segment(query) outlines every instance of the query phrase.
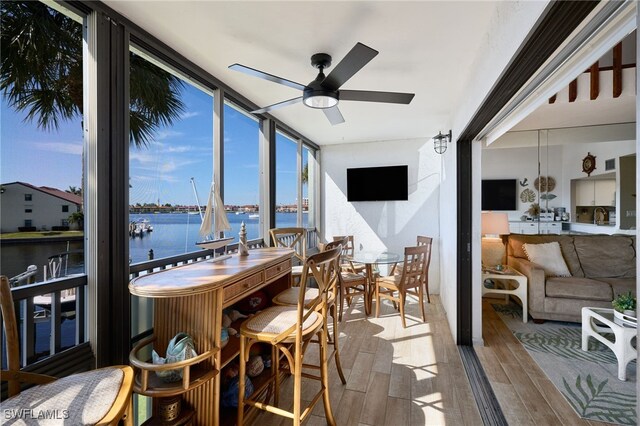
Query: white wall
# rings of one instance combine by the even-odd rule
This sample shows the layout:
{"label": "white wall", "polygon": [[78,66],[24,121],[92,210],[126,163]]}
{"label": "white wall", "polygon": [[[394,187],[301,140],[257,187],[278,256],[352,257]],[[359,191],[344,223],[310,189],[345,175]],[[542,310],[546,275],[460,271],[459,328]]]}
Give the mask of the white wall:
{"label": "white wall", "polygon": [[[474,70],[468,82],[461,82],[464,86],[464,96],[460,100],[451,121],[454,141],[458,138],[485,98],[547,5],[548,1],[510,1],[497,4],[490,31],[477,36],[484,38],[481,48],[476,51],[476,59],[472,67]],[[454,144],[443,156],[440,211],[441,225],[441,298],[454,339],[457,339],[457,267],[457,245],[456,241],[457,229],[456,215],[452,213],[456,208],[456,150]],[[479,288],[481,276],[480,267],[480,240],[479,236],[472,241],[473,262],[476,272],[473,277],[473,288]],[[481,297],[474,297],[472,305],[474,324],[481,323]],[[480,217],[480,202],[472,206],[474,218],[473,223],[474,229],[479,229]],[[480,156],[474,155],[472,169],[480,170],[481,164]],[[472,331],[474,342],[481,342],[481,335],[477,335],[477,330],[482,330],[475,325]],[[474,176],[474,183],[479,186],[479,176]],[[479,189],[474,186],[473,191],[478,195]]]}
{"label": "white wall", "polygon": [[[321,151],[321,168],[323,187],[321,191],[322,203],[324,207],[323,224],[321,228],[322,239],[327,242],[334,235],[354,234],[356,249],[369,250],[386,250],[402,253],[405,246],[415,245],[417,235],[430,236],[434,238],[429,276],[430,293],[438,294],[440,287],[439,225],[440,183],[441,157],[433,151],[433,142],[429,139],[418,139],[324,146]],[[408,165],[409,194],[408,201],[369,202],[347,202],[346,168],[386,166],[391,165]],[[454,210],[447,212],[451,216],[455,216]]]}

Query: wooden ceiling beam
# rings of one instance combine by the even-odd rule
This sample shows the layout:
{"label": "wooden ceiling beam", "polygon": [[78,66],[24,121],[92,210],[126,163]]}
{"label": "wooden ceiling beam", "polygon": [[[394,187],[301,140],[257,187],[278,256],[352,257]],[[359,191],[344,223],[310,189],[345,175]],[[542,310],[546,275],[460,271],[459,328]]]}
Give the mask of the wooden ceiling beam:
{"label": "wooden ceiling beam", "polygon": [[599,92],[599,62],[597,61],[590,67],[590,100],[594,100],[598,98]]}
{"label": "wooden ceiling beam", "polygon": [[557,95],[553,95],[553,96],[549,98],[549,104],[551,104],[555,103]]}
{"label": "wooden ceiling beam", "polygon": [[613,48],[613,97],[616,98],[620,96],[622,91],[622,41]]}

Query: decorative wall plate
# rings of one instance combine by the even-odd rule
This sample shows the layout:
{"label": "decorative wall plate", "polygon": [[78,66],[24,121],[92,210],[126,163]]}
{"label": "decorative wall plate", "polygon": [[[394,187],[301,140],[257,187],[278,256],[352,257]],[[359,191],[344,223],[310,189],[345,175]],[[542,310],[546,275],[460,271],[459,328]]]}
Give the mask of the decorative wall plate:
{"label": "decorative wall plate", "polygon": [[554,178],[550,176],[539,176],[534,182],[534,187],[540,192],[552,192],[556,186],[556,182]]}
{"label": "decorative wall plate", "polygon": [[535,201],[536,197],[536,193],[530,189],[528,188],[522,191],[520,195],[520,200],[524,203],[530,203]]}

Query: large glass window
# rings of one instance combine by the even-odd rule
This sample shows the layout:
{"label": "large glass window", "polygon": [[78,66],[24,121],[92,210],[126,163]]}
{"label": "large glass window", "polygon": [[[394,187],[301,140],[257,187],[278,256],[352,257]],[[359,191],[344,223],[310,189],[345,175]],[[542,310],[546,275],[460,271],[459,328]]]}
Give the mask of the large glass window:
{"label": "large glass window", "polygon": [[204,211],[212,180],[213,160],[213,97],[211,91],[195,85],[145,53],[132,48],[131,59],[130,90],[131,94],[130,175],[130,258],[132,263],[199,250],[195,243],[199,240],[198,232],[201,222],[199,206]]}
{"label": "large glass window", "polygon": [[276,227],[293,227],[298,226],[297,217],[298,189],[298,176],[297,157],[298,143],[292,139],[277,131],[276,134]]}
{"label": "large glass window", "polygon": [[316,164],[315,153],[316,152],[303,145],[302,154],[302,169],[301,174],[303,198],[302,199],[302,226],[308,228],[315,228],[315,207],[316,183],[315,174]]}
{"label": "large glass window", "polygon": [[227,234],[234,237],[237,242],[241,222],[245,222],[248,239],[256,239],[260,237],[259,215],[258,211],[259,199],[259,181],[260,177],[259,164],[259,123],[256,119],[230,103],[226,102],[224,114],[224,202],[228,211],[227,215],[232,229]]}
{"label": "large glass window", "polygon": [[[41,282],[84,272],[83,199],[83,102],[84,98],[83,75],[83,19],[56,5],[54,9],[40,2],[28,1],[2,1],[0,5],[1,20],[0,59],[0,139],[0,178],[2,183],[0,193],[0,274],[8,276],[12,286],[21,286],[33,282]],[[33,351],[25,355],[29,363],[50,355],[51,342],[51,296],[45,295],[35,301]],[[75,345],[75,304],[63,306],[60,330],[61,350]],[[63,290],[63,297],[74,298],[74,292]],[[69,206],[75,206],[74,213],[69,213]]]}

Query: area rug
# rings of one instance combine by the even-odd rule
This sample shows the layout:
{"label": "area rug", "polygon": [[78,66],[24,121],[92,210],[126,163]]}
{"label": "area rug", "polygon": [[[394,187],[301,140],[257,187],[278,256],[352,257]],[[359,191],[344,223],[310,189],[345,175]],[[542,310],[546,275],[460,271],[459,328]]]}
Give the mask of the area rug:
{"label": "area rug", "polygon": [[627,365],[627,381],[617,380],[617,360],[612,351],[604,345],[594,339],[589,338],[589,351],[581,351],[581,324],[574,323],[547,321],[543,324],[522,323],[522,310],[520,306],[512,302],[508,304],[491,304],[495,311],[536,362],[567,400],[579,416],[591,420],[626,425],[637,425],[636,402],[636,360]]}

